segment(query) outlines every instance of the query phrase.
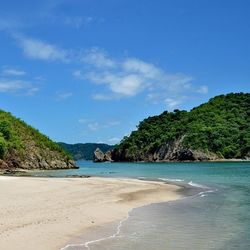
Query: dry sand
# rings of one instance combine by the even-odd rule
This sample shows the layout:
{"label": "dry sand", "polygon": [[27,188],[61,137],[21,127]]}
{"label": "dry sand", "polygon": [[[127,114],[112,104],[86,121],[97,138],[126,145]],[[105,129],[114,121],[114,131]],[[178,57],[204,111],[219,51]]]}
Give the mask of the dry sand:
{"label": "dry sand", "polygon": [[99,178],[95,177],[89,178],[42,178],[20,177],[6,177],[0,176],[0,250],[58,250],[63,247],[73,238],[84,233],[84,231],[93,227],[120,220],[127,216],[128,212],[134,208],[153,203],[175,200],[181,197],[177,191],[179,187],[163,183],[126,179]]}

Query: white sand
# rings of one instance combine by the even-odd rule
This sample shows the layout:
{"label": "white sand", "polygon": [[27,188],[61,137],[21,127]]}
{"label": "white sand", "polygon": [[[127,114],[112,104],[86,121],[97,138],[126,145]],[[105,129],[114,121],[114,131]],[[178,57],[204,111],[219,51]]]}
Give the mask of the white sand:
{"label": "white sand", "polygon": [[20,177],[6,177],[0,176],[0,250],[48,250],[59,249],[66,245],[72,238],[84,234],[84,230],[89,229],[92,227],[123,219],[131,209],[141,206],[153,203],[179,199],[181,195],[176,192],[179,187],[162,183],[127,179],[95,178],[42,178]]}

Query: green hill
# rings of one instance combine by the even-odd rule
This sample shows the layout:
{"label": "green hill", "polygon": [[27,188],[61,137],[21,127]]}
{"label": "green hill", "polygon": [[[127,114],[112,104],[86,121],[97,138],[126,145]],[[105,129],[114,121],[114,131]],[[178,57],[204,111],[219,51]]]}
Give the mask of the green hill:
{"label": "green hill", "polygon": [[174,110],[174,112],[164,112],[158,116],[149,117],[140,123],[137,130],[132,132],[129,137],[125,137],[119,145],[114,149],[112,158],[116,161],[140,161],[203,160],[230,159],[234,158],[241,159],[250,159],[250,93],[230,93],[232,94],[222,95],[210,99],[208,103],[203,104],[195,108],[188,112],[186,111]]}
{"label": "green hill", "polygon": [[30,169],[57,169],[76,168],[75,163],[71,160],[71,156],[67,153],[56,143],[52,141],[47,137],[21,120],[16,118],[9,113],[0,110],[0,169],[11,169],[15,168]]}
{"label": "green hill", "polygon": [[68,144],[60,142],[58,144],[74,158],[74,160],[82,160],[80,159],[87,160],[94,160],[94,152],[98,147],[101,151],[106,152],[111,150],[115,147],[110,145],[101,143],[86,143]]}

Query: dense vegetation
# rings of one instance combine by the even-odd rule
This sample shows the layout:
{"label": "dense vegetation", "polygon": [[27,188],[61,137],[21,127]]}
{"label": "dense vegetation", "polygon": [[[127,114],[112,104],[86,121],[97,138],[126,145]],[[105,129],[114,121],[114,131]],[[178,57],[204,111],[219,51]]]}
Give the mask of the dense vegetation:
{"label": "dense vegetation", "polygon": [[113,149],[115,147],[110,145],[101,143],[86,143],[68,144],[60,142],[59,145],[63,148],[70,154],[71,154],[75,161],[76,160],[82,160],[80,159],[89,160],[93,160],[94,158],[94,152],[98,147],[101,151],[106,152]]}
{"label": "dense vegetation", "polygon": [[193,150],[197,150],[203,153],[216,155],[217,158],[243,158],[250,157],[250,94],[239,93],[235,94],[231,93],[232,94],[222,95],[210,99],[208,103],[203,104],[198,107],[194,108],[190,112],[177,110],[170,112],[165,111],[161,115],[147,118],[139,124],[138,129],[132,132],[129,137],[125,137],[119,145],[114,149],[114,156],[115,160],[128,161],[147,160],[153,154],[159,150],[164,144],[179,140],[181,145],[179,147]]}
{"label": "dense vegetation", "polygon": [[19,161],[18,164],[21,164],[29,158],[40,157],[41,159],[50,161],[56,159],[62,158],[63,160],[68,161],[71,159],[71,156],[66,152],[56,143],[51,140],[46,136],[42,134],[37,130],[28,125],[23,121],[0,109],[0,159],[6,162],[11,164],[11,161]]}

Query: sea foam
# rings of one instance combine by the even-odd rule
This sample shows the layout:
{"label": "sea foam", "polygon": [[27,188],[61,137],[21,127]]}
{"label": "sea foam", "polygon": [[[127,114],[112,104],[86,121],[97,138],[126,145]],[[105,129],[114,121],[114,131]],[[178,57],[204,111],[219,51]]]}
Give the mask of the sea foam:
{"label": "sea foam", "polygon": [[115,238],[118,236],[119,236],[121,229],[123,223],[129,219],[129,212],[128,214],[124,219],[119,222],[115,233],[112,235],[105,237],[90,241],[84,242],[86,243],[74,244],[69,244],[59,250],[63,250],[70,249],[72,247],[84,247],[89,250],[90,250],[90,248],[89,246],[95,243],[110,239]]}

